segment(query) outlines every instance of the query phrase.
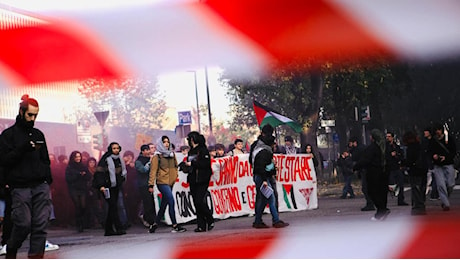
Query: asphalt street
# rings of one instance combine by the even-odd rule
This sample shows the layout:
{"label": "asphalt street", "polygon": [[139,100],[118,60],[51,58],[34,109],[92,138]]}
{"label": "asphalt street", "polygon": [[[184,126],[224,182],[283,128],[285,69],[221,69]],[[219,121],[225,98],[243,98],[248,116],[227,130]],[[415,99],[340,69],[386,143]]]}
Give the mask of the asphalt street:
{"label": "asphalt street", "polygon": [[[160,226],[154,234],[148,233],[146,228],[140,225],[134,225],[128,229],[126,235],[105,237],[102,229],[90,229],[78,234],[75,229],[49,228],[48,240],[61,246],[59,250],[46,252],[45,258],[102,258],[106,259],[123,258],[251,258],[255,257],[270,258],[390,258],[398,256],[377,247],[371,247],[363,251],[361,243],[366,243],[378,233],[383,239],[394,240],[394,232],[398,233],[396,240],[404,245],[404,234],[413,233],[418,229],[412,223],[438,221],[443,218],[453,218],[460,219],[460,191],[458,185],[451,197],[451,210],[447,212],[442,211],[439,200],[427,200],[427,216],[410,216],[410,206],[397,206],[397,199],[389,196],[388,203],[391,213],[384,222],[376,223],[370,220],[374,212],[363,212],[359,209],[364,205],[364,199],[361,194],[353,199],[339,199],[340,192],[334,192],[319,197],[319,209],[280,213],[280,218],[291,225],[283,229],[252,229],[253,216],[246,216],[216,221],[216,229],[205,233],[194,233],[195,224],[185,224],[186,233],[171,233],[171,227]],[[27,258],[28,240],[27,239],[17,255],[21,258]],[[271,224],[271,215],[266,213],[263,217],[265,223]],[[410,190],[406,187],[406,201],[410,202]],[[296,242],[289,242],[294,237]],[[457,226],[455,232],[460,232]],[[313,242],[315,246],[309,247]],[[381,244],[388,243],[384,240]]]}

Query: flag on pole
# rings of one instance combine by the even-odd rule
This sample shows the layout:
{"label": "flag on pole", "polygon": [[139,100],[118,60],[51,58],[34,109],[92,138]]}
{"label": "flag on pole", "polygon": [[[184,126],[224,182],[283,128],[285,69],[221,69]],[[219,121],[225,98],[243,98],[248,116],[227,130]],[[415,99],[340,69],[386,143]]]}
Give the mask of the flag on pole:
{"label": "flag on pole", "polygon": [[289,118],[284,116],[270,108],[269,108],[254,100],[253,101],[253,105],[257,120],[260,127],[262,127],[267,124],[269,124],[273,126],[274,127],[285,124],[292,128],[294,131],[298,133],[302,131],[302,127],[301,124]]}

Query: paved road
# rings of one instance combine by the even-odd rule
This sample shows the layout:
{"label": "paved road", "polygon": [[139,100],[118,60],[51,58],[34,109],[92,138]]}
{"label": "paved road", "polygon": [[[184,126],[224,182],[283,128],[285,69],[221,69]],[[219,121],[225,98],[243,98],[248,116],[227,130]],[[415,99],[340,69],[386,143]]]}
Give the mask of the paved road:
{"label": "paved road", "polygon": [[[427,201],[428,216],[410,216],[410,206],[397,206],[397,199],[389,197],[389,206],[391,213],[386,221],[377,223],[370,220],[374,212],[361,212],[360,208],[365,204],[361,195],[353,199],[341,199],[336,196],[319,197],[319,209],[279,214],[281,219],[290,223],[289,227],[282,229],[253,229],[251,225],[254,218],[247,216],[217,221],[214,231],[204,233],[194,233],[194,224],[184,225],[189,230],[184,233],[170,233],[170,227],[160,227],[155,234],[149,234],[146,228],[137,225],[130,228],[127,235],[121,236],[104,237],[102,229],[85,230],[82,234],[70,229],[50,228],[48,237],[51,242],[59,244],[61,248],[56,251],[47,252],[45,258],[177,258],[181,257],[190,258],[250,258],[254,257],[283,258],[387,258],[406,256],[402,253],[407,247],[407,241],[411,241],[420,228],[420,223],[450,223],[451,219],[460,220],[460,192],[458,188],[451,196],[452,206],[450,212],[441,212],[440,201]],[[445,227],[447,236],[457,234],[452,240],[459,246],[460,223],[451,229]],[[17,256],[27,258],[28,240]],[[434,251],[431,258],[451,256]],[[271,223],[271,216],[266,214],[263,218],[266,223]],[[406,200],[410,202],[410,191],[405,190]],[[409,256],[421,257],[413,253],[409,251]],[[449,243],[446,249],[453,250]],[[438,235],[434,234],[432,239],[436,240]],[[460,250],[455,250],[458,254],[460,258]]]}

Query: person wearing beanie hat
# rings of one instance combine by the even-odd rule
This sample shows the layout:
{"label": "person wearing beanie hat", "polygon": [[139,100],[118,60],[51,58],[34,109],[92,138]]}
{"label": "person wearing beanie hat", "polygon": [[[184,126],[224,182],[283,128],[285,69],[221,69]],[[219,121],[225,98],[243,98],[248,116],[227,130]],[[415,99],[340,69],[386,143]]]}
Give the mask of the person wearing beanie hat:
{"label": "person wearing beanie hat", "polygon": [[[34,123],[37,117],[39,110],[39,105],[37,101],[27,95],[23,95],[19,107],[19,111],[14,125],[4,130],[0,136],[0,167],[3,167],[6,174],[6,182],[10,187],[13,207],[11,213],[13,225],[11,235],[7,243],[7,247],[6,258],[16,258],[17,252],[30,233],[30,245],[28,253],[28,258],[43,258],[44,254],[47,234],[46,228],[49,220],[52,208],[51,201],[50,185],[52,181],[49,156],[44,134],[38,129],[34,127]],[[34,197],[29,195],[34,193]]]}

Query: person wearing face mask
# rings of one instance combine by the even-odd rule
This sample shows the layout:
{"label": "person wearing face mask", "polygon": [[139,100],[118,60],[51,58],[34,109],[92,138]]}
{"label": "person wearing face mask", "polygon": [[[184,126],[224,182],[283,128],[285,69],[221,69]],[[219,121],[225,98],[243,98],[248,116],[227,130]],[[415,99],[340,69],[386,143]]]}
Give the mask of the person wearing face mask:
{"label": "person wearing face mask", "polygon": [[105,236],[122,235],[127,234],[120,221],[118,213],[118,197],[120,187],[126,179],[127,172],[124,160],[120,157],[121,147],[117,142],[111,142],[105,154],[104,154],[99,162],[93,181],[93,187],[103,193],[108,204],[108,208],[107,217],[105,223]]}
{"label": "person wearing face mask", "polygon": [[22,101],[19,106],[19,111],[14,125],[4,130],[0,136],[0,166],[4,169],[6,180],[11,190],[12,205],[15,205],[12,209],[12,220],[13,224],[11,236],[7,243],[7,247],[6,258],[16,258],[17,252],[30,233],[30,245],[28,253],[28,258],[44,258],[44,253],[47,234],[46,228],[51,214],[51,197],[49,185],[52,183],[52,179],[49,156],[44,134],[38,129],[33,127],[39,111],[39,105],[36,99],[31,98],[27,95],[22,95]]}

